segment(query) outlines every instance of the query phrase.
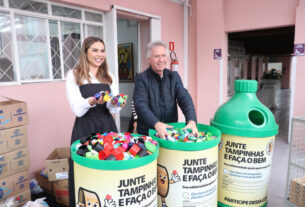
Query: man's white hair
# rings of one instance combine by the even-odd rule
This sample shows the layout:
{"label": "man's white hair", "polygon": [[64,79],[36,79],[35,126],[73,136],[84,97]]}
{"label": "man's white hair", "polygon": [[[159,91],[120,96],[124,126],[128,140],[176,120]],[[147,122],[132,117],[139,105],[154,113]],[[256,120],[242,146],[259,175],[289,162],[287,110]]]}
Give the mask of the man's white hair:
{"label": "man's white hair", "polygon": [[161,46],[165,48],[166,50],[167,57],[169,55],[169,51],[167,46],[164,42],[160,41],[154,41],[149,43],[148,43],[146,51],[146,58],[149,59],[151,57],[152,49],[158,46]]}

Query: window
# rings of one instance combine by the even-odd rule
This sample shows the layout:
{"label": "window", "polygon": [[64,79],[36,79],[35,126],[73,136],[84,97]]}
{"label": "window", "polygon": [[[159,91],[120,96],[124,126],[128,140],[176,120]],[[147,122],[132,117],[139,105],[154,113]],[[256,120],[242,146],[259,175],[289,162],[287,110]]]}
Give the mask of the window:
{"label": "window", "polygon": [[62,22],[61,26],[62,36],[62,42],[63,48],[62,46],[63,51],[64,63],[64,70],[65,74],[69,69],[71,69],[75,67],[78,61],[78,57],[80,56],[81,47],[80,30],[80,24],[67,22]]}
{"label": "window", "polygon": [[99,26],[91,25],[87,25],[87,36],[98,36],[102,38],[103,38],[103,27]]}
{"label": "window", "polygon": [[18,51],[20,72],[21,80],[24,81],[43,79],[50,79],[50,75],[48,67],[48,53],[45,51],[48,51],[47,46],[47,35],[46,30],[42,30],[46,22],[43,19],[19,15],[15,15],[15,23]]}
{"label": "window", "polygon": [[81,12],[80,10],[72,9],[60,6],[52,5],[52,14],[57,16],[68,17],[74,18],[77,19],[81,19]]}
{"label": "window", "polygon": [[13,49],[12,44],[12,38],[11,27],[10,23],[9,14],[4,12],[0,12],[0,41],[0,83],[3,82],[11,82],[16,81],[16,76],[13,65],[13,58],[12,53]]}
{"label": "window", "polygon": [[50,81],[57,80],[63,80],[67,71],[76,67],[80,54],[82,41],[85,37],[92,36],[104,37],[103,13],[46,1],[30,0],[0,0],[0,85]]}
{"label": "window", "polygon": [[58,22],[54,20],[49,20],[49,24],[50,42],[51,56],[52,66],[53,78],[56,79],[62,79],[61,64],[61,60],[60,55],[61,51],[60,48],[59,39]]}
{"label": "window", "polygon": [[28,0],[9,0],[9,6],[10,8],[14,8],[23,10],[35,12],[40,13],[46,14],[48,13],[47,9],[47,5],[48,4],[39,2]]}
{"label": "window", "polygon": [[85,11],[85,20],[97,22],[103,22],[103,18],[102,14],[99,14]]}

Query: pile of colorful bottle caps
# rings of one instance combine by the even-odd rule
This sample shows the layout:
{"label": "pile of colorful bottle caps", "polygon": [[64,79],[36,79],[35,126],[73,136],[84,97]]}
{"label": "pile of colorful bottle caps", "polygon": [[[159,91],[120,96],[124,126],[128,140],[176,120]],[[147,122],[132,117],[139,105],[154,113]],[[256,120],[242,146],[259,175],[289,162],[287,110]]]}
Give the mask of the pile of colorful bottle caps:
{"label": "pile of colorful bottle caps", "polygon": [[129,95],[120,94],[118,95],[117,95],[113,97],[112,97],[111,101],[112,105],[122,106],[122,105],[126,103],[128,96]]}
{"label": "pile of colorful bottle caps", "polygon": [[[165,139],[170,141],[177,142],[200,142],[212,140],[218,138],[215,136],[213,136],[211,132],[208,132],[206,133],[202,131],[198,132],[198,136],[197,136],[193,134],[191,129],[175,128],[168,129],[170,128],[167,129],[168,136],[165,137]],[[158,137],[158,135],[156,132],[155,136]]]}
{"label": "pile of colorful bottle caps", "polygon": [[111,101],[111,104],[114,105],[121,106],[126,103],[128,96],[129,95],[125,95],[122,93],[115,96],[114,97],[112,93],[110,93],[106,90],[107,91],[100,91],[100,92],[95,94],[94,97],[97,101],[98,99],[99,101],[100,97],[103,97],[103,100],[106,102]]}
{"label": "pile of colorful bottle caps", "polygon": [[95,94],[94,97],[96,100],[100,100],[98,99],[102,96],[104,101],[107,102],[113,97],[112,93],[110,93],[106,90],[107,91],[102,91],[98,93]]}
{"label": "pile of colorful bottle caps", "polygon": [[128,160],[143,157],[153,153],[157,150],[157,142],[153,140],[148,136],[133,136],[129,133],[117,133],[112,132],[103,134],[95,133],[88,137],[81,137],[80,142],[76,146],[76,153],[81,156],[88,158],[99,160]]}

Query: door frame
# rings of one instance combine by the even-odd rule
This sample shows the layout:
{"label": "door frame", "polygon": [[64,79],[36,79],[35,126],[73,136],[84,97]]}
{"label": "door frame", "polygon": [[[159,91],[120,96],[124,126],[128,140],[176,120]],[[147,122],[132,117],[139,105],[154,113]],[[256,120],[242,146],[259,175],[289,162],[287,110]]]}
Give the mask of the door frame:
{"label": "door frame", "polygon": [[[108,57],[107,58],[110,70],[114,76],[114,80],[112,86],[114,95],[119,92],[118,61],[117,48],[118,50],[117,27],[117,19],[118,11],[126,12],[132,15],[136,18],[138,16],[142,16],[150,19],[150,41],[155,40],[161,40],[161,17],[159,16],[140,11],[127,8],[116,5],[112,5],[111,11],[105,13],[105,28],[108,32],[104,34],[105,36],[105,45],[106,43]],[[118,131],[120,132],[120,114],[118,113],[114,115]],[[138,38],[138,48],[142,47],[140,43],[140,38]]]}

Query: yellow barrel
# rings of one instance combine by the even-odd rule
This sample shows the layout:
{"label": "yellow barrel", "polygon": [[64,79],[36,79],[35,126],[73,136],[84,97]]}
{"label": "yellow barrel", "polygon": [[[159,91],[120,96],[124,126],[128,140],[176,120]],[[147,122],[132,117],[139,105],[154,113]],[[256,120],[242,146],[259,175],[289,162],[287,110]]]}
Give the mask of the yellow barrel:
{"label": "yellow barrel", "polygon": [[89,206],[87,202],[90,202],[91,206],[119,206],[148,207],[155,207],[157,204],[157,158],[159,153],[159,149],[150,155],[136,159],[115,161],[109,160],[99,160],[89,159],[76,154],[75,146],[80,142],[76,141],[71,147],[71,157],[74,163],[74,170],[75,192],[76,203],[80,206]]}
{"label": "yellow barrel", "polygon": [[[218,145],[220,142],[220,138],[221,132],[217,129],[213,127],[197,123],[198,131],[210,132],[218,138],[209,141],[199,142],[174,142],[158,138],[154,136],[156,132],[155,130],[150,130],[149,133],[151,137],[159,142],[160,148],[158,160],[158,170],[157,174],[158,192],[158,206],[162,207],[166,206],[171,207],[200,207],[217,207],[217,188],[218,166]],[[169,123],[176,128],[181,128],[185,127],[185,123]]]}

